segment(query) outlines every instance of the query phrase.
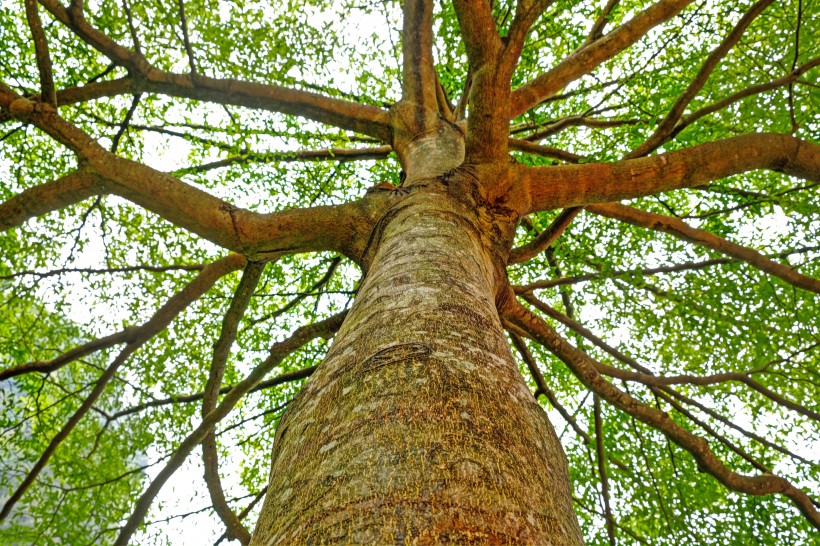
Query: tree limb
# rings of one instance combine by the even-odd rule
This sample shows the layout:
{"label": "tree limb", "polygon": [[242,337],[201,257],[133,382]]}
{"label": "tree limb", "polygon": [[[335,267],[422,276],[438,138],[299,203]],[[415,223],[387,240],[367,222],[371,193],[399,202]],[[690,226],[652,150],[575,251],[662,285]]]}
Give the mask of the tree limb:
{"label": "tree limb", "polygon": [[[437,86],[437,78],[433,62],[433,0],[405,0],[403,8],[403,20],[402,43],[403,58],[402,63],[402,100],[407,101],[426,111],[438,111]],[[418,127],[418,133],[427,127]]]}
{"label": "tree limb", "polygon": [[574,218],[580,211],[581,207],[571,207],[563,210],[555,220],[546,229],[530,242],[520,247],[511,250],[507,263],[510,264],[522,263],[531,259],[551,246],[563,233],[569,226]]}
{"label": "tree limb", "polygon": [[648,8],[600,39],[580,48],[560,62],[550,70],[512,92],[507,119],[513,119],[557,93],[569,83],[588,73],[605,61],[631,46],[652,28],[670,19],[686,7],[693,0],[661,0]]}
{"label": "tree limb", "polygon": [[184,462],[186,458],[212,428],[228,414],[242,397],[261,381],[263,377],[290,354],[317,337],[329,336],[338,329],[348,312],[344,311],[324,320],[297,329],[288,339],[274,344],[267,359],[260,364],[242,381],[229,391],[218,406],[206,416],[197,428],[185,438],[166,464],[139,499],[131,515],[123,526],[115,542],[115,546],[127,546],[130,538],[142,522],[154,499],[166,481]]}
{"label": "tree limb", "polygon": [[794,286],[820,294],[820,280],[803,275],[789,267],[774,261],[754,250],[728,241],[704,230],[694,228],[679,219],[648,212],[616,203],[589,205],[586,209],[596,214],[615,219],[638,226],[670,234],[682,239],[717,251],[747,263],[760,270],[775,276]]}
{"label": "tree limb", "polygon": [[770,474],[746,476],[734,472],[724,465],[712,452],[706,440],[689,432],[674,421],[665,413],[644,404],[603,379],[596,369],[599,363],[561,338],[545,321],[522,306],[510,295],[505,301],[506,306],[501,312],[506,318],[526,331],[535,340],[543,345],[565,363],[572,372],[588,388],[615,407],[658,430],[691,454],[697,462],[699,468],[709,473],[731,490],[754,495],[781,493],[790,499],[813,526],[820,529],[820,514],[807,494],[783,478]]}
{"label": "tree limb", "polygon": [[57,19],[90,45],[105,55],[115,63],[128,68],[132,75],[140,75],[132,85],[137,84],[138,90],[225,104],[231,104],[301,116],[313,120],[376,137],[389,144],[390,139],[389,115],[386,111],[376,107],[332,98],[306,91],[291,89],[271,84],[261,84],[230,79],[219,79],[198,75],[193,80],[190,76],[161,71],[152,66],[147,59],[140,54],[121,46],[93,27],[87,22],[80,6],[76,2],[66,9],[56,0],[41,0],[41,4]]}
{"label": "tree limb", "polygon": [[[238,324],[245,312],[265,266],[263,262],[250,262],[246,266],[241,280],[223,320],[220,335],[214,347],[209,376],[204,392],[201,412],[203,419],[215,409],[225,369],[232,345],[236,339]],[[215,435],[211,428],[202,440],[203,463],[205,480],[214,509],[225,525],[227,537],[232,540],[237,539],[244,545],[250,544],[251,534],[242,524],[226,501],[219,474],[218,455]]]}
{"label": "tree limb", "polygon": [[41,88],[41,96],[43,101],[55,108],[57,107],[57,102],[53,77],[51,60],[46,37],[44,33],[38,11],[38,5],[37,0],[25,0],[25,11],[29,26],[32,33],[36,59],[39,72]]}
{"label": "tree limb", "polygon": [[204,267],[197,277],[182,290],[170,298],[149,320],[136,330],[134,340],[127,344],[98,379],[92,391],[64,426],[53,438],[40,457],[21,483],[10,496],[0,511],[0,521],[5,519],[42,470],[61,443],[91,408],[121,365],[146,342],[168,326],[172,320],[207,291],[221,278],[231,272],[241,268],[246,262],[245,258],[234,253]]}
{"label": "tree limb", "polygon": [[774,0],[758,0],[741,19],[716,49],[710,54],[686,89],[677,99],[651,136],[645,141],[625,156],[625,159],[637,158],[649,154],[671,138],[674,129],[687,106],[700,90],[719,63],[738,42],[749,26]]}
{"label": "tree limb", "polygon": [[720,178],[756,169],[768,169],[815,181],[820,179],[820,146],[788,135],[772,133],[751,133],[654,156],[611,163],[595,163],[541,167],[515,166],[521,183],[529,193],[531,204],[526,213],[641,197],[681,188],[695,187]]}

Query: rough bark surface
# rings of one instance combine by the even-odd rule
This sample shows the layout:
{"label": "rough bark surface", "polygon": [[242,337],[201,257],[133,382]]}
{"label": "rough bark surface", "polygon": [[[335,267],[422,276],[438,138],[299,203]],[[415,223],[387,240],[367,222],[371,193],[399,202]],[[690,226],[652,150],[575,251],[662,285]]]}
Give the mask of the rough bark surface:
{"label": "rough bark surface", "polygon": [[409,196],[390,212],[373,234],[378,247],[355,303],[326,358],[284,415],[274,443],[269,491],[253,538],[252,545],[333,544],[583,544],[573,508],[565,456],[545,413],[528,390],[513,359],[496,311],[495,299],[497,272],[487,233],[503,236],[504,228],[486,229],[491,217],[482,206],[465,202],[462,189],[451,189],[468,175],[417,181]]}

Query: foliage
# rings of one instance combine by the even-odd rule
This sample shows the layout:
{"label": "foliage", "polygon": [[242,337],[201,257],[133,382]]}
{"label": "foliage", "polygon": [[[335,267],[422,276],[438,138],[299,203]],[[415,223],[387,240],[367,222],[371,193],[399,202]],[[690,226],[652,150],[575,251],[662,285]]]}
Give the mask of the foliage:
{"label": "foliage", "polygon": [[[745,475],[771,470],[816,498],[820,493],[820,404],[818,295],[761,271],[753,265],[673,236],[582,211],[551,249],[508,269],[513,286],[560,279],[537,293],[540,299],[592,331],[593,338],[556,321],[559,332],[599,361],[622,366],[597,340],[616,347],[660,376],[700,376],[749,371],[776,399],[735,380],[703,385],[688,380],[660,393],[636,382],[612,380],[641,401],[667,412],[679,425],[704,437],[727,466]],[[0,369],[49,360],[90,340],[143,324],[225,250],[189,230],[116,195],[99,195],[61,208],[5,231],[0,241]],[[242,274],[228,273],[130,357],[0,527],[0,543],[77,544],[110,542],[133,509],[134,500],[200,419],[200,405],[173,399],[204,390],[221,323]],[[382,180],[400,184],[400,166],[393,152],[359,162],[346,159],[338,150],[376,148],[376,138],[271,109],[238,105],[224,96],[208,102],[165,92],[123,91],[59,106],[60,116],[115,153],[165,172],[246,210],[269,212],[352,202]],[[186,0],[184,22],[199,75],[283,86],[382,108],[401,100],[401,7],[397,2]],[[523,139],[550,129],[537,143],[578,155],[580,164],[617,161],[650,137],[707,58],[753,4],[696,2],[511,122],[511,137]],[[603,443],[615,537],[620,544],[808,544],[816,530],[783,496],[752,497],[732,492],[698,469],[691,455],[660,432],[603,403]],[[816,68],[699,117],[701,110],[817,60],[820,18],[813,0],[774,2],[756,18],[686,107],[686,124],[656,154],[758,131],[789,133],[811,143],[820,137]],[[809,277],[820,277],[817,183],[764,170],[630,201],[632,207],[672,217],[773,258]],[[350,306],[361,272],[352,260],[325,252],[284,256],[266,266],[239,328],[222,384],[235,385],[266,358],[271,343]],[[0,381],[0,500],[9,496],[82,402],[123,344],[81,357],[48,374],[27,374]],[[566,415],[540,397],[561,437],[571,466],[577,512],[589,545],[609,543],[596,456],[593,396],[554,354],[532,342],[528,346]],[[226,495],[237,513],[252,503],[266,485],[271,440],[282,410],[302,385],[299,379],[248,394],[216,428]],[[158,69],[185,75],[190,69],[178,4],[143,0],[134,3],[86,2],[87,22],[123,46],[136,47]],[[75,155],[42,129],[0,111],[0,202],[75,170]],[[543,73],[584,44],[604,1],[554,1],[534,24],[511,82],[514,89]],[[41,6],[57,91],[139,76],[121,62],[113,62]],[[21,1],[0,5],[0,79],[17,95],[33,97],[42,90],[35,49]],[[196,484],[196,492],[163,493],[137,538],[140,544],[178,543],[180,535],[214,517],[205,488]],[[446,2],[434,11],[436,69],[444,92],[454,106],[464,91],[469,67],[454,8]],[[328,343],[318,338],[287,355],[271,378],[319,363]],[[628,21],[652,2],[627,0],[608,2],[605,33]],[[553,223],[558,210],[535,212],[517,231],[522,246]],[[492,2],[501,36],[508,31],[516,3]],[[532,166],[554,165],[557,159],[514,150],[515,161]],[[319,160],[303,160],[304,150],[317,150]],[[202,471],[191,461],[185,476]]]}

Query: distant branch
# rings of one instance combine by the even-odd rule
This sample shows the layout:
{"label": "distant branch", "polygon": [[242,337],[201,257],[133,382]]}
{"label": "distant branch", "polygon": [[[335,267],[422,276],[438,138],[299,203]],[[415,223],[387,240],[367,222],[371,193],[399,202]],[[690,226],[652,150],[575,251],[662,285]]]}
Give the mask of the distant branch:
{"label": "distant branch", "polygon": [[263,377],[289,355],[313,339],[332,335],[344,319],[346,312],[342,312],[329,318],[298,329],[286,340],[274,344],[267,359],[260,364],[242,381],[229,391],[218,406],[206,416],[197,428],[186,437],[163,468],[140,497],[131,515],[115,541],[115,546],[127,546],[130,538],[142,522],[154,499],[170,476],[180,467],[191,452],[202,440],[209,431],[230,412],[239,400],[249,391],[260,382]]}
{"label": "distant branch", "polygon": [[751,24],[774,0],[760,0],[753,5],[721,43],[708,57],[693,80],[678,98],[650,137],[639,146],[624,157],[627,159],[641,157],[653,151],[670,138],[686,107],[695,97],[719,63],[737,43]]}
{"label": "distant branch", "polygon": [[775,276],[794,286],[820,294],[820,280],[803,275],[789,267],[774,261],[754,250],[726,240],[704,230],[694,228],[679,219],[648,212],[616,203],[607,203],[586,206],[587,210],[599,215],[619,220],[630,224],[671,234],[679,238],[717,251],[747,263],[760,270]]}
{"label": "distant branch", "polygon": [[0,521],[6,518],[19,500],[37,477],[61,443],[65,440],[76,425],[92,407],[122,364],[145,343],[167,327],[175,317],[212,287],[223,276],[242,267],[245,263],[244,257],[233,254],[205,266],[198,276],[182,290],[170,298],[149,320],[136,330],[136,334],[133,340],[127,344],[98,379],[94,388],[60,431],[56,434],[22,482],[11,495],[0,511]]}

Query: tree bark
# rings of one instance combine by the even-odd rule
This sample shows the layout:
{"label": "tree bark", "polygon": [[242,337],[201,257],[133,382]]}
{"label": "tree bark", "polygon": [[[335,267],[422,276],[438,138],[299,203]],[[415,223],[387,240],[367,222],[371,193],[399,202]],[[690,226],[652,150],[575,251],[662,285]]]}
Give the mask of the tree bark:
{"label": "tree bark", "polygon": [[374,232],[372,244],[376,249],[355,303],[325,359],[283,416],[274,441],[269,489],[251,545],[336,544],[530,544],[579,545],[583,542],[572,504],[566,458],[545,413],[530,393],[512,356],[497,314],[495,298],[499,282],[498,245],[508,235],[482,204],[474,202],[461,185],[470,177],[462,173],[417,181],[407,198],[387,214]]}

